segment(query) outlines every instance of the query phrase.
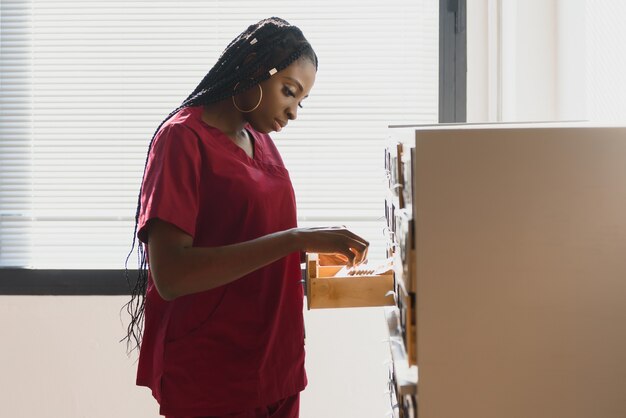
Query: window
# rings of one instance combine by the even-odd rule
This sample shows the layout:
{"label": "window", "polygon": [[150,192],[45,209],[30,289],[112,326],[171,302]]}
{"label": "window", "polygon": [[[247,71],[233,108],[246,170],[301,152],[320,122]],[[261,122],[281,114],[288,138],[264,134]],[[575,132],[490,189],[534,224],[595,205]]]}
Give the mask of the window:
{"label": "window", "polygon": [[438,2],[422,0],[361,1],[356,8],[352,1],[178,1],[115,1],[1,0],[0,80],[2,92],[0,122],[0,267],[47,269],[121,269],[131,243],[137,196],[149,141],[159,122],[189,94],[217,59],[227,43],[251,23],[275,14],[302,28],[319,56],[320,64],[316,84],[297,119],[285,132],[273,135],[289,170],[296,190],[300,225],[345,224],[372,241],[371,257],[384,256],[382,224],[384,187],[382,157],[389,124],[430,123],[438,121]]}

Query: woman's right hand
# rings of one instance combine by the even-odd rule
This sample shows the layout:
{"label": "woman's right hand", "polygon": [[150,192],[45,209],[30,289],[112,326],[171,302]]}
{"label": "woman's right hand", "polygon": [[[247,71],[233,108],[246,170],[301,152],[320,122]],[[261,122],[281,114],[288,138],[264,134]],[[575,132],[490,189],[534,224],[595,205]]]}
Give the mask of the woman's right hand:
{"label": "woman's right hand", "polygon": [[347,258],[349,267],[360,264],[366,260],[369,243],[368,241],[350,231],[342,225],[335,227],[324,227],[298,228],[294,229],[297,239],[299,240],[301,251],[317,253],[322,253],[341,254]]}

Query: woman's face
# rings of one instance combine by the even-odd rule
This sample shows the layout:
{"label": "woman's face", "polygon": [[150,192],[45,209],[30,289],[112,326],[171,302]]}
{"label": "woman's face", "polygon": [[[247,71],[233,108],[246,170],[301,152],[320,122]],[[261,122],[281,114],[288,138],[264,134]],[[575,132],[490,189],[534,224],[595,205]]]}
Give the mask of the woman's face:
{"label": "woman's face", "polygon": [[[258,108],[252,112],[243,114],[247,121],[255,130],[265,133],[282,130],[287,124],[289,120],[296,120],[300,104],[308,95],[315,81],[316,69],[313,63],[308,59],[304,57],[297,60],[286,68],[260,83],[263,93],[263,98]],[[237,103],[241,102],[244,108],[253,108],[259,100],[259,88],[252,88],[241,95],[241,99],[237,98]]]}

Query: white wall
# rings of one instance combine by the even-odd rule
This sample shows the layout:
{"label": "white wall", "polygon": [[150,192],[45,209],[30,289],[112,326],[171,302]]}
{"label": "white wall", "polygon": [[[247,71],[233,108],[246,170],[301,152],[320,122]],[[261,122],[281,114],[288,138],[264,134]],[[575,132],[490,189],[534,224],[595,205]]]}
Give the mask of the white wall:
{"label": "white wall", "polygon": [[587,116],[587,82],[586,78],[587,66],[586,52],[587,48],[586,41],[586,33],[585,0],[558,0],[557,5],[557,70],[557,104],[559,120],[585,120]]}
{"label": "white wall", "polygon": [[527,121],[537,121],[556,120],[557,116],[557,52],[556,0],[469,0],[467,5],[468,9],[468,31],[467,40],[468,62],[468,88],[467,92],[468,122]]}
{"label": "white wall", "polygon": [[488,0],[467,0],[467,113],[467,122],[479,122],[490,121],[489,96],[489,82],[498,74],[493,74],[494,68],[490,68],[489,53],[489,15]]}
{"label": "white wall", "polygon": [[587,120],[622,124],[626,122],[626,84],[623,77],[626,72],[626,27],[622,19],[626,14],[626,2],[619,0],[468,0],[468,88],[467,92],[468,122],[572,120]]}
{"label": "white wall", "polygon": [[588,119],[596,121],[617,122],[622,124],[626,123],[626,84],[625,80],[626,68],[626,27],[624,19],[626,15],[626,3],[622,0],[577,0],[582,2],[586,19],[585,53],[586,61],[586,82],[587,115]]}
{"label": "white wall", "polygon": [[[121,417],[150,418],[159,417],[158,408],[148,389],[135,386],[135,359],[126,357],[124,345],[118,342],[125,333],[118,312],[127,299],[119,296],[72,297],[68,296],[0,296],[0,416],[15,418],[100,418]],[[389,409],[389,401],[385,394],[387,374],[385,362],[389,357],[388,344],[382,342],[387,336],[382,309],[378,308],[364,309],[324,310],[305,312],[307,339],[307,365],[309,385],[302,395],[301,418],[384,417]]]}
{"label": "white wall", "polygon": [[[505,2],[511,3],[514,8],[513,15],[515,19],[515,37],[510,41],[515,43],[515,55],[513,65],[515,69],[514,85],[509,86],[513,91],[515,108],[506,113],[505,121],[535,121],[556,120],[557,115],[556,100],[557,51],[556,46],[556,0],[525,0]],[[507,49],[507,44],[502,46]]]}

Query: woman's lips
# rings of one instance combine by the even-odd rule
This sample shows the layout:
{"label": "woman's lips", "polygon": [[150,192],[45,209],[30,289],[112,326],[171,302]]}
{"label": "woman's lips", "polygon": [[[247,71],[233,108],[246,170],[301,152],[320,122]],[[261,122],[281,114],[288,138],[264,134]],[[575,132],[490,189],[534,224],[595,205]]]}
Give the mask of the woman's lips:
{"label": "woman's lips", "polygon": [[274,129],[276,132],[280,132],[282,130],[282,126],[280,124],[277,120],[274,120]]}

